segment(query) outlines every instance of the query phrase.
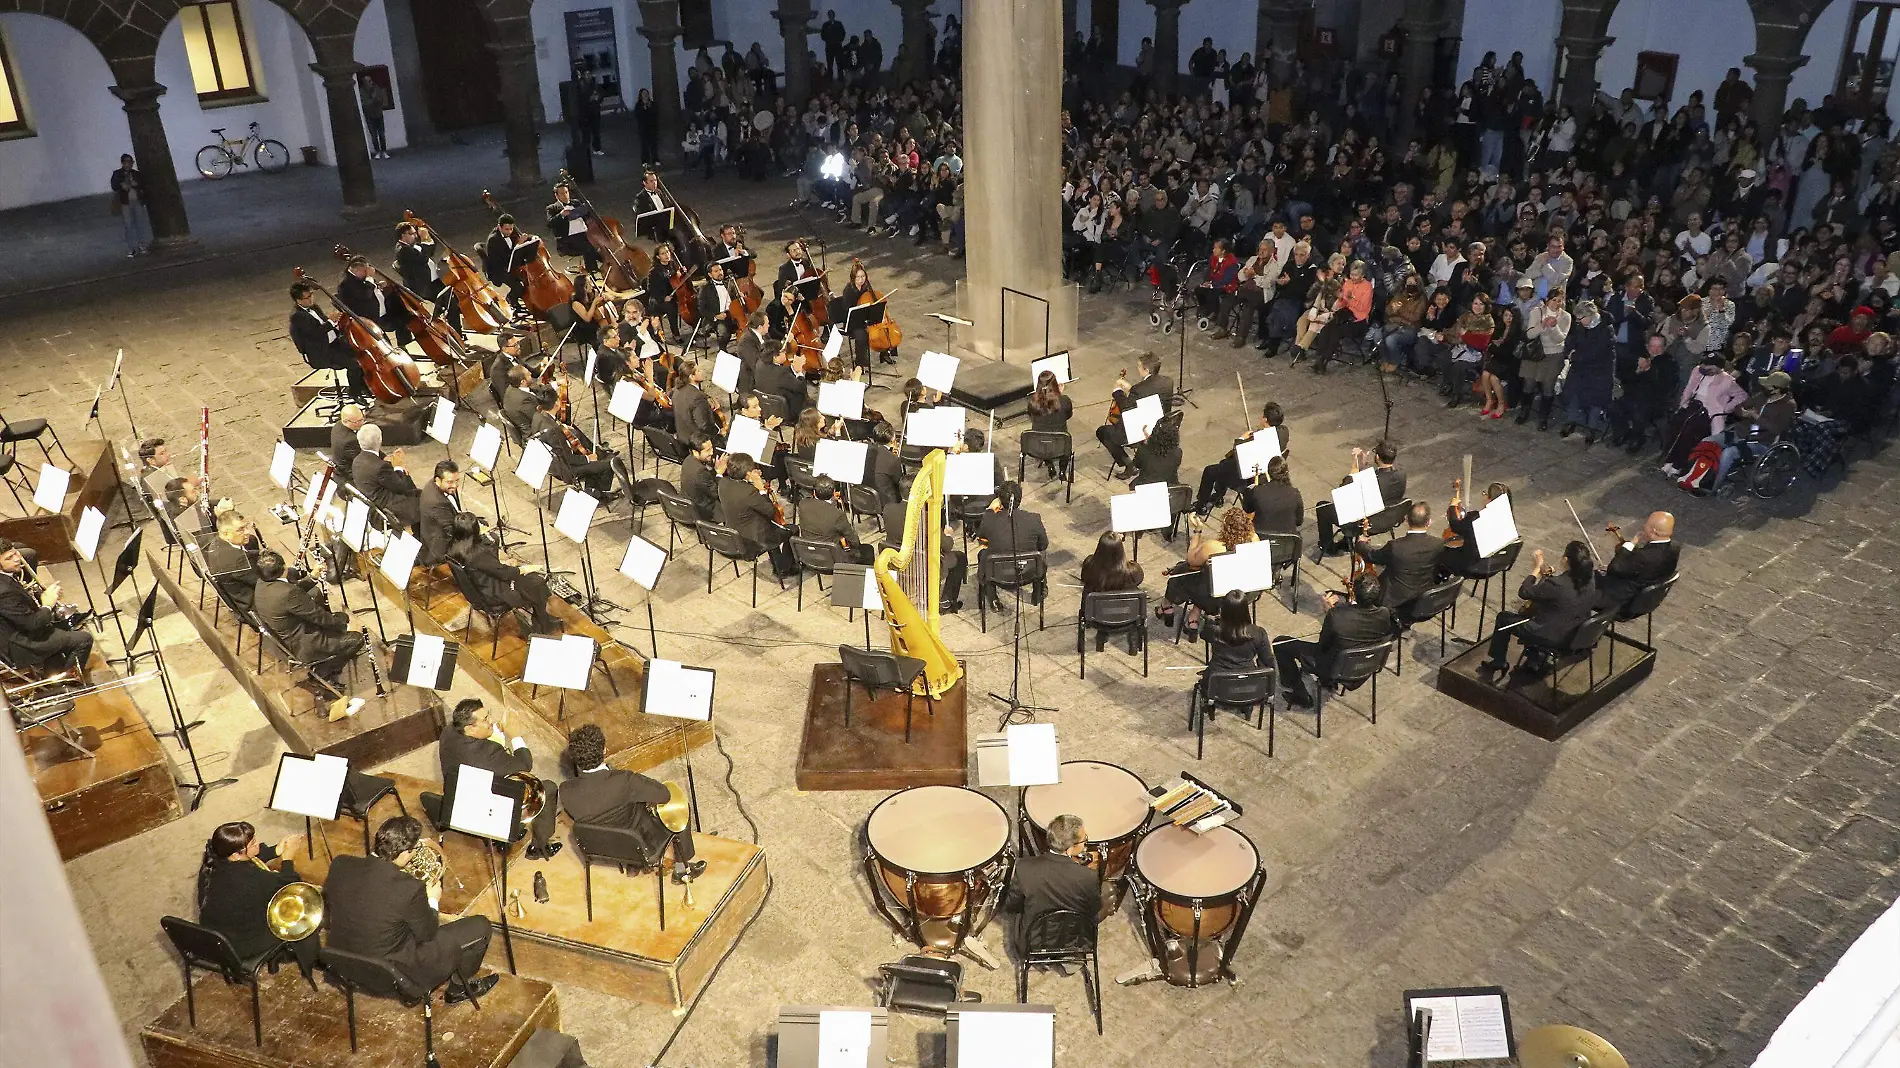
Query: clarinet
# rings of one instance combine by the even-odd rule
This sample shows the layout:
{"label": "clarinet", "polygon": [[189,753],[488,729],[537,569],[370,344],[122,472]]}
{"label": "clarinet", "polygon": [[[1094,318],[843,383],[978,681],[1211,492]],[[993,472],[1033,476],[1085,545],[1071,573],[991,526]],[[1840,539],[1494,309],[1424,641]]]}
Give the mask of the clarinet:
{"label": "clarinet", "polygon": [[200,445],[199,455],[200,465],[200,505],[204,511],[206,522],[214,527],[216,519],[214,503],[210,490],[209,465],[209,435],[210,409],[205,405],[201,410]]}
{"label": "clarinet", "polygon": [[370,651],[369,660],[377,697],[385,697],[388,693],[383,679],[379,661],[379,653],[369,635],[367,626],[363,626],[360,631],[365,640],[365,645]]}

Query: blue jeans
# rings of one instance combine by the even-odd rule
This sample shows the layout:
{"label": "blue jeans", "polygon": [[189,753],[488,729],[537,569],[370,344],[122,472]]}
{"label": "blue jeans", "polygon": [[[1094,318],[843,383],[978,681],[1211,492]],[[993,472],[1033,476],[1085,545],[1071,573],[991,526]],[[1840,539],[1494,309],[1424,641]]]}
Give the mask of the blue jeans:
{"label": "blue jeans", "polygon": [[1566,418],[1570,423],[1584,425],[1593,431],[1603,431],[1607,424],[1607,409],[1599,406],[1582,404],[1574,395],[1565,399]]}
{"label": "blue jeans", "polygon": [[1487,128],[1480,133],[1480,170],[1495,173],[1501,165],[1505,131]]}
{"label": "blue jeans", "polygon": [[1385,363],[1393,365],[1403,365],[1406,361],[1406,354],[1412,347],[1417,335],[1417,328],[1398,327],[1388,330],[1381,343],[1386,355]]}
{"label": "blue jeans", "polygon": [[124,238],[128,253],[139,253],[149,244],[149,229],[146,210],[142,202],[132,201],[121,206],[121,216]]}

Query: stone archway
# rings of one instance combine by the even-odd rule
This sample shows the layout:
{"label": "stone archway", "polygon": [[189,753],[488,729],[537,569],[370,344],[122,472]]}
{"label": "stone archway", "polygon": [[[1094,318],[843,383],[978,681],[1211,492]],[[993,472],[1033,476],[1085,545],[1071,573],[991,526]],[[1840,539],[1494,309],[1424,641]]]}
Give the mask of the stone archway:
{"label": "stone archway", "polygon": [[1807,63],[1810,57],[1803,52],[1807,38],[1818,15],[1836,0],[1749,0],[1756,25],[1756,48],[1742,60],[1753,72],[1755,82],[1752,109],[1758,132],[1764,141],[1774,136],[1787,104],[1787,92],[1795,71]]}

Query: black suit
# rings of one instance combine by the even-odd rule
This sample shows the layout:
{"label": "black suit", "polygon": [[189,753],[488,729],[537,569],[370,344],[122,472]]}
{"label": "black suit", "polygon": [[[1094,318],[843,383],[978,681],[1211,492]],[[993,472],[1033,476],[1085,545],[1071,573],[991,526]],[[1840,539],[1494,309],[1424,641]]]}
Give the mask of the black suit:
{"label": "black suit", "polygon": [[[1326,553],[1344,552],[1350,543],[1350,535],[1338,530],[1334,506],[1330,497],[1316,502],[1314,510],[1319,547]],[[1375,475],[1383,505],[1389,508],[1405,498],[1406,476],[1398,466],[1376,466]],[[1341,485],[1347,484],[1343,479]]]}
{"label": "black suit", "polygon": [[450,526],[455,515],[463,509],[458,495],[452,496],[441,491],[432,479],[421,487],[418,500],[419,532],[422,547],[419,562],[425,566],[433,566],[447,558],[450,542]]}
{"label": "black suit", "polygon": [[69,664],[82,668],[87,665],[93,644],[91,633],[84,629],[70,629],[57,625],[54,610],[42,606],[13,575],[0,575],[0,652],[10,664],[22,667],[46,667]]}
{"label": "black suit", "polygon": [[287,581],[258,582],[254,595],[254,610],[263,625],[289,648],[292,653],[322,677],[334,680],[363,647],[366,640],[363,634],[349,630],[350,618],[346,613],[325,611],[308,592]]}
{"label": "black suit", "polygon": [[[533,753],[526,747],[510,750],[490,738],[473,738],[450,727],[439,736],[438,755],[445,792],[440,823],[446,823],[451,807],[459,766],[466,765],[487,770],[497,778],[516,773],[533,773]],[[558,810],[557,788],[550,780],[540,779],[545,794],[545,802],[530,827],[532,845],[537,851],[544,850],[555,827]],[[514,837],[520,837],[518,828]]]}
{"label": "black suit", "polygon": [[489,920],[477,915],[440,925],[437,911],[429,905],[424,884],[383,858],[339,855],[333,861],[324,885],[326,944],[333,948],[387,961],[418,987],[432,991],[455,975],[467,981],[478,974],[489,943]]}
{"label": "black suit", "polygon": [[692,860],[695,853],[691,831],[670,832],[660,821],[653,807],[667,801],[670,793],[663,784],[649,777],[626,770],[604,768],[578,774],[562,783],[561,805],[575,823],[600,824],[629,830],[638,838],[649,854],[657,857],[671,838],[674,863],[683,864]]}
{"label": "black suit", "polygon": [[868,564],[872,562],[872,551],[861,542],[857,530],[844,509],[834,502],[814,499],[801,502],[798,515],[798,535],[808,540],[827,542],[835,547],[842,561]]}
{"label": "black suit", "polygon": [[419,522],[419,490],[406,472],[396,469],[392,463],[378,453],[362,451],[355,457],[352,467],[352,485],[380,510],[395,518],[402,525],[415,529]]}
{"label": "black suit", "polygon": [[689,383],[677,387],[672,393],[677,438],[690,449],[701,441],[716,440],[720,436],[710,401],[701,387]]}
{"label": "black suit", "polygon": [[[279,942],[265,924],[266,908],[272,896],[284,886],[301,880],[294,866],[286,860],[279,871],[270,871],[246,860],[217,859],[204,874],[198,923],[225,935],[241,959],[250,960],[274,948]],[[318,940],[312,935],[292,944],[293,951],[306,971],[315,964]],[[278,857],[272,846],[262,846],[257,860],[268,862]]]}
{"label": "black suit", "polygon": [[786,545],[788,531],[776,523],[776,511],[768,495],[755,489],[750,483],[729,477],[718,479],[717,491],[718,503],[717,513],[724,524],[737,532],[749,550],[763,550],[768,552],[775,572],[780,575],[790,574],[796,566]]}
{"label": "black suit", "polygon": [[720,477],[711,465],[703,463],[690,454],[682,460],[679,487],[680,494],[692,502],[697,513],[701,519],[710,520],[714,518],[719,498],[719,487]]}
{"label": "black suit", "polygon": [[[1174,394],[1173,383],[1164,375],[1157,373],[1134,383],[1127,391],[1117,390],[1111,395],[1123,413],[1131,413],[1141,399],[1148,396],[1160,396],[1164,416],[1171,410]],[[1105,424],[1097,429],[1096,436],[1119,467],[1129,467],[1130,461],[1127,451],[1127,431],[1124,424]]]}
{"label": "black suit", "polygon": [[1381,546],[1367,548],[1362,555],[1367,561],[1380,567],[1384,593],[1383,606],[1395,610],[1436,583],[1445,544],[1439,535],[1426,531],[1409,531]]}
{"label": "black suit", "polygon": [[505,389],[501,402],[503,414],[515,431],[518,439],[524,442],[532,432],[535,419],[539,409],[534,397],[526,390],[510,385]]}
{"label": "black suit", "polygon": [[903,474],[901,458],[890,449],[874,444],[868,450],[869,461],[866,479],[872,489],[878,493],[884,509],[883,518],[886,532],[901,536],[907,503],[902,483]]}
{"label": "black suit", "polygon": [[234,545],[222,538],[214,537],[206,540],[204,547],[205,563],[219,592],[235,607],[242,611],[249,611],[254,607],[255,591],[259,578],[255,570],[255,557],[245,547]]}
{"label": "black suit", "polygon": [[1654,541],[1632,549],[1619,545],[1600,582],[1604,607],[1621,608],[1644,587],[1665,579],[1676,572],[1679,560],[1679,550],[1673,541]]}
{"label": "black suit", "polygon": [[397,299],[384,291],[373,278],[362,278],[346,273],[337,285],[336,294],[338,301],[351,311],[394,335],[398,344],[405,344],[412,338],[407,326],[407,314]]}
{"label": "black suit", "polygon": [[1003,905],[1003,911],[1020,915],[1016,929],[1016,943],[1019,954],[1028,949],[1028,933],[1037,919],[1055,910],[1070,910],[1080,915],[1086,924],[1093,926],[1101,909],[1103,887],[1097,874],[1079,861],[1060,854],[1041,854],[1022,858],[1015,863]]}
{"label": "black suit", "polygon": [[1498,664],[1504,663],[1513,634],[1528,631],[1547,644],[1563,643],[1605,602],[1593,575],[1590,583],[1579,590],[1567,575],[1561,573],[1542,579],[1527,574],[1520,585],[1519,597],[1530,602],[1531,611],[1528,616],[1514,611],[1500,611],[1490,643],[1489,661]]}
{"label": "black suit", "polygon": [[308,308],[296,307],[289,318],[288,329],[290,338],[308,366],[314,369],[345,370],[351,396],[366,397],[369,392],[364,375],[354,351],[331,320],[314,306]]}
{"label": "black suit", "polygon": [[[995,597],[994,591],[983,577],[983,562],[993,553],[1011,554],[1030,553],[1047,554],[1048,537],[1040,515],[1019,508],[1014,511],[986,512],[978,524],[976,537],[985,544],[978,554],[979,596]],[[1040,604],[1047,590],[1046,558],[1042,569],[1030,587],[1028,596],[1031,604]]]}
{"label": "black suit", "polygon": [[1320,638],[1316,640],[1277,638],[1274,649],[1281,685],[1289,700],[1297,704],[1311,704],[1311,696],[1305,685],[1304,675],[1329,670],[1340,650],[1378,644],[1396,635],[1396,625],[1391,611],[1383,607],[1367,607],[1348,602],[1343,602],[1328,610],[1323,620]]}
{"label": "black suit", "polygon": [[549,591],[545,575],[522,570],[501,560],[493,543],[486,538],[481,538],[468,545],[445,551],[444,558],[451,559],[461,567],[468,581],[486,606],[528,611],[533,615],[535,633],[550,634],[559,631],[561,624],[549,608]]}
{"label": "black suit", "polygon": [[441,273],[435,262],[436,242],[419,240],[413,243],[398,243],[395,254],[396,266],[404,287],[431,302],[438,317],[444,320],[453,329],[460,330],[460,310],[458,297],[440,281]]}
{"label": "black suit", "polygon": [[330,456],[335,472],[335,478],[340,485],[352,485],[356,457],[362,452],[356,436],[357,432],[338,422],[331,425],[330,436]]}
{"label": "black suit", "polygon": [[1253,516],[1255,531],[1262,536],[1269,534],[1298,534],[1303,524],[1305,515],[1303,498],[1299,490],[1289,483],[1268,481],[1263,481],[1245,491],[1242,499],[1244,507]]}
{"label": "black suit", "polygon": [[790,423],[796,421],[806,406],[807,387],[804,379],[788,367],[775,362],[769,356],[754,371],[754,389],[762,393],[784,397],[786,409],[786,421]]}
{"label": "black suit", "polygon": [[709,279],[700,286],[695,299],[700,329],[704,332],[713,332],[715,348],[725,349],[742,325],[733,320],[729,313],[732,300],[738,296],[738,288],[730,278],[716,284]]}
{"label": "black suit", "polygon": [[612,488],[613,473],[610,461],[597,451],[599,458],[590,460],[570,443],[562,426],[549,411],[536,411],[529,436],[538,439],[547,446],[552,455],[551,469],[555,477],[566,483],[579,486],[597,499],[604,500]]}
{"label": "black suit", "polygon": [[[598,255],[593,248],[585,227],[585,219],[593,213],[585,206],[573,201],[563,204],[557,200],[547,205],[545,211],[549,232],[555,237],[555,249],[566,256],[583,258],[588,272],[597,269],[599,262]],[[576,221],[583,222],[583,227],[579,232],[570,234],[570,224]]]}
{"label": "black suit", "polygon": [[511,301],[519,302],[525,293],[525,281],[514,272],[534,256],[534,246],[538,241],[517,228],[513,243],[497,229],[491,232],[484,245],[484,269],[489,282],[507,289]]}

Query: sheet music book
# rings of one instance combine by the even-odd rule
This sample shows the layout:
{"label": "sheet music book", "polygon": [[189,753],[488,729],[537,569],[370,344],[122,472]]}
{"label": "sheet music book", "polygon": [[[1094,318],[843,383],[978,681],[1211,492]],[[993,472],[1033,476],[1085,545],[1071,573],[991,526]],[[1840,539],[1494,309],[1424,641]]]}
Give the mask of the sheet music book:
{"label": "sheet music book", "polygon": [[761,465],[768,464],[772,453],[770,435],[759,420],[743,415],[733,415],[726,441],[726,451],[730,454],[742,454],[750,456]]}
{"label": "sheet music book", "polygon": [[933,408],[911,410],[905,421],[905,444],[931,448],[951,448],[960,440],[966,426],[967,408],[951,405],[940,405]]}
{"label": "sheet music book", "polygon": [[478,426],[469,454],[472,463],[479,468],[491,471],[495,469],[502,442],[501,430],[491,423],[483,422]]}
{"label": "sheet music book", "polygon": [[822,382],[819,386],[816,406],[821,414],[848,419],[861,419],[863,415],[863,405],[866,383],[840,380],[833,382]]}
{"label": "sheet music book", "polygon": [[83,509],[73,540],[75,546],[86,561],[95,560],[101,536],[105,525],[106,517],[101,511],[89,505]]}
{"label": "sheet music book", "polygon": [[595,641],[589,636],[569,634],[558,638],[541,636],[531,636],[522,680],[533,686],[543,685],[572,690],[585,690],[588,685],[595,653]]}
{"label": "sheet music book", "polygon": [[268,807],[273,810],[324,820],[336,820],[340,814],[341,798],[349,768],[347,758],[317,753],[309,758],[286,752],[281,757]]}
{"label": "sheet music book", "polygon": [[370,509],[367,501],[353,493],[346,501],[341,537],[349,548],[360,552],[364,550],[366,542],[365,533],[369,519]]}
{"label": "sheet music book", "polygon": [[842,351],[845,337],[842,327],[834,325],[827,336],[821,356],[824,363],[829,364],[831,360],[837,358]]}
{"label": "sheet music book", "polygon": [[993,452],[952,454],[947,456],[943,492],[949,496],[976,497],[990,498],[996,494],[995,477],[995,458]]}
{"label": "sheet music book", "polygon": [[516,798],[495,792],[496,779],[491,771],[465,764],[458,766],[449,821],[451,828],[504,844],[512,840],[517,802]]}
{"label": "sheet music book", "polygon": [[1280,454],[1279,437],[1276,428],[1268,428],[1256,433],[1235,446],[1236,460],[1242,479],[1249,479],[1266,472],[1270,460]]}
{"label": "sheet music book", "polygon": [[291,477],[295,467],[296,451],[286,442],[280,440],[274,444],[272,459],[269,470],[269,476],[272,482],[281,489],[289,490]]}
{"label": "sheet music book", "polygon": [[1133,410],[1123,410],[1122,421],[1127,444],[1133,445],[1146,440],[1156,426],[1165,415],[1162,400],[1158,395],[1149,395],[1138,400]]}
{"label": "sheet music book", "polygon": [[828,476],[838,483],[851,485],[862,484],[868,463],[868,443],[861,441],[846,441],[826,438],[816,441],[812,469],[814,476]]}
{"label": "sheet music book", "polygon": [[384,550],[380,561],[379,570],[398,590],[406,590],[421,547],[420,543],[411,532],[404,530],[390,542]]}
{"label": "sheet music book", "polygon": [[1385,507],[1374,468],[1364,468],[1352,475],[1350,481],[1345,485],[1334,488],[1331,493],[1336,515],[1336,522],[1340,525],[1357,522],[1378,512]]}
{"label": "sheet music book", "polygon": [[1266,540],[1239,544],[1228,552],[1208,559],[1212,596],[1219,597],[1230,591],[1250,592],[1268,589],[1273,585],[1273,570],[1269,544]]}
{"label": "sheet music book", "polygon": [[611,394],[608,409],[609,414],[623,423],[633,423],[644,399],[642,387],[630,379],[622,379],[616,383]]}
{"label": "sheet music book", "polygon": [[598,499],[580,489],[570,487],[564,494],[553,525],[558,532],[577,543],[585,543],[591,526],[591,521],[599,505]]}
{"label": "sheet music book", "polygon": [[1054,1068],[1054,1011],[1009,1011],[999,1008],[980,1009],[975,1006],[960,1006],[956,1009],[957,1029],[957,1054],[955,1068]]}
{"label": "sheet music book", "polygon": [[63,504],[70,481],[70,473],[48,462],[40,467],[40,476],[32,498],[36,506],[46,511],[56,513],[63,510]]}
{"label": "sheet music book", "polygon": [[648,591],[653,591],[667,558],[667,551],[637,535],[632,535],[618,569],[621,574]]}
{"label": "sheet music book", "polygon": [[656,658],[647,660],[642,699],[642,711],[647,714],[672,718],[707,721],[712,717],[716,672],[712,669],[686,666],[678,662]]}
{"label": "sheet music book", "polygon": [[951,392],[960,362],[958,358],[947,353],[932,351],[927,351],[921,354],[917,375],[918,381],[926,387],[947,395]]}
{"label": "sheet music book", "polygon": [[738,357],[730,352],[721,351],[716,354],[714,365],[710,377],[712,384],[729,393],[737,392],[739,375],[743,364]]}
{"label": "sheet music book", "polygon": [[871,1052],[872,1014],[869,1010],[859,1011],[821,1010],[819,1014],[817,1068],[867,1068]]}
{"label": "sheet music book", "polygon": [[1509,1059],[1515,1056],[1515,1045],[1510,1027],[1507,995],[1501,986],[1413,990],[1403,993],[1407,1019],[1412,1020],[1420,1008],[1432,1009],[1432,1026],[1425,1052],[1425,1060],[1429,1063],[1456,1061]]}
{"label": "sheet music book", "polygon": [[449,444],[453,431],[456,413],[455,405],[448,397],[438,397],[426,432],[428,436],[445,446]]}
{"label": "sheet music book", "polygon": [[538,491],[544,487],[552,461],[552,454],[548,446],[540,440],[529,440],[523,448],[515,473],[516,477],[532,488]]}
{"label": "sheet music book", "polygon": [[453,685],[454,668],[460,646],[435,635],[418,632],[399,636],[393,644],[391,676],[403,683],[420,688],[445,691]]}
{"label": "sheet music book", "polygon": [[1519,536],[1508,494],[1486,503],[1472,523],[1472,529],[1477,556],[1481,558],[1490,556],[1517,540]]}
{"label": "sheet music book", "polygon": [[1137,485],[1131,493],[1112,495],[1110,499],[1111,517],[1111,529],[1117,533],[1129,533],[1166,528],[1171,524],[1172,518],[1167,483],[1156,482]]}
{"label": "sheet music book", "polygon": [[1055,376],[1058,384],[1066,385],[1074,380],[1071,372],[1070,351],[1065,350],[1030,362],[1030,383],[1033,390],[1043,371],[1051,371]]}

